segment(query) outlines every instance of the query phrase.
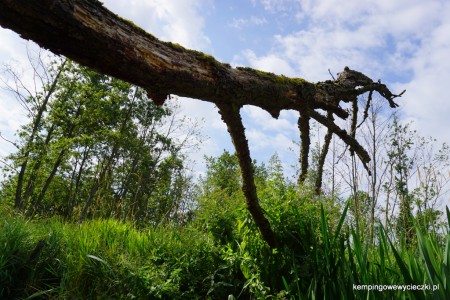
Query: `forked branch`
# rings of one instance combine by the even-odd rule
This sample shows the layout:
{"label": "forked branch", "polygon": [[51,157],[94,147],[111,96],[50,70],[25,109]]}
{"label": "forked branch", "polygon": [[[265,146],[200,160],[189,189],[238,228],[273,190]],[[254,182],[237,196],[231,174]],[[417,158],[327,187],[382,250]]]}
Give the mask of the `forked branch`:
{"label": "forked branch", "polygon": [[314,83],[298,78],[290,78],[248,68],[233,68],[228,64],[222,63],[210,56],[197,51],[186,49],[179,45],[162,41],[133,24],[111,12],[96,0],[0,0],[0,25],[15,31],[24,38],[33,40],[41,46],[101,72],[124,80],[144,88],[157,104],[163,104],[169,94],[193,98],[213,103],[218,107],[231,135],[238,157],[243,179],[243,190],[247,200],[247,206],[267,243],[272,247],[276,245],[275,236],[258,202],[249,149],[239,111],[245,105],[257,106],[269,112],[276,119],[282,110],[295,110],[300,113],[299,126],[302,138],[302,176],[304,177],[308,168],[309,140],[309,122],[312,118],[328,128],[329,132],[337,135],[354,151],[366,166],[370,159],[367,153],[354,137],[335,123],[333,118],[324,116],[315,110],[320,109],[342,119],[348,118],[349,114],[339,106],[340,101],[350,102],[358,96],[368,92],[377,92],[386,99],[393,108],[398,106],[394,101],[395,97],[400,97],[403,93],[395,95],[381,82],[375,82],[363,74],[346,67],[336,80]]}

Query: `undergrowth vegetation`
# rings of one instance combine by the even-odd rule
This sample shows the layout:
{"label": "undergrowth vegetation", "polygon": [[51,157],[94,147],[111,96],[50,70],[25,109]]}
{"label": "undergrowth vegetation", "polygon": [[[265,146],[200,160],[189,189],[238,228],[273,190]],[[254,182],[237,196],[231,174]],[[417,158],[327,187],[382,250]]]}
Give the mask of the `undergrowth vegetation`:
{"label": "undergrowth vegetation", "polygon": [[[447,227],[442,233],[424,232],[416,225],[416,241],[414,247],[408,247],[380,225],[377,230],[377,237],[373,245],[345,222],[348,206],[344,206],[340,215],[336,212],[328,213],[324,208],[327,200],[315,199],[324,204],[313,205],[291,190],[284,197],[278,198],[270,197],[270,205],[265,206],[280,240],[281,247],[271,250],[262,240],[247,211],[239,204],[222,215],[204,215],[188,226],[172,226],[138,229],[132,224],[110,219],[89,220],[81,224],[60,222],[57,218],[29,220],[6,208],[2,208],[3,219],[0,223],[0,299],[9,299],[230,299],[447,299],[450,294],[450,250],[450,238]],[[397,285],[426,287],[426,290],[388,290]],[[222,222],[228,226],[208,227]],[[371,291],[361,285],[372,286]]]}

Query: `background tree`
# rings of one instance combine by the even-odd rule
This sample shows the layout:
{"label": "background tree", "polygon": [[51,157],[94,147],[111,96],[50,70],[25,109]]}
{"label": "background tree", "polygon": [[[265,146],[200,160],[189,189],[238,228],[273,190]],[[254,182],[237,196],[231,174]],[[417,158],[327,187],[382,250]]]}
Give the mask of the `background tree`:
{"label": "background tree", "polygon": [[32,174],[32,180],[25,181],[25,174],[27,171],[31,151],[38,152],[42,155],[45,151],[45,147],[49,142],[50,138],[53,133],[53,129],[48,130],[47,136],[37,136],[44,125],[44,114],[47,109],[50,99],[55,92],[56,85],[58,84],[65,61],[57,62],[47,68],[43,54],[40,50],[34,58],[32,54],[28,49],[27,53],[31,68],[31,77],[34,84],[34,89],[26,85],[24,76],[13,69],[13,67],[6,65],[3,68],[3,75],[1,79],[4,89],[11,93],[26,111],[28,117],[32,119],[31,123],[22,131],[20,135],[23,145],[18,154],[20,158],[20,165],[17,178],[17,185],[14,198],[14,206],[19,209],[26,206],[30,194],[33,189],[33,182],[36,178],[36,170],[39,169],[39,162],[35,163]]}
{"label": "background tree", "polygon": [[[32,118],[19,135],[25,137],[17,152],[10,157],[10,165],[17,166],[17,172],[6,184],[15,195],[21,195],[22,203],[20,207],[30,214],[60,214],[68,218],[78,217],[82,221],[88,216],[100,216],[134,220],[142,224],[147,223],[157,224],[169,218],[183,217],[183,202],[188,201],[190,177],[187,172],[184,152],[187,147],[196,146],[198,126],[176,115],[174,106],[157,106],[147,99],[146,93],[130,84],[98,73],[69,61],[52,64],[57,71],[59,81],[51,83],[52,93],[46,100],[46,110],[37,105],[30,110],[33,114],[41,112],[39,120],[40,126],[36,126],[36,118]],[[185,136],[181,141],[174,136]],[[27,163],[24,168],[24,154]]]}
{"label": "background tree", "polygon": [[422,218],[426,210],[430,217],[421,220],[429,219],[423,225],[425,228],[431,226],[437,222],[438,212],[438,199],[445,194],[445,187],[448,182],[448,177],[444,173],[449,164],[449,150],[447,145],[443,144],[437,152],[434,149],[430,139],[426,139],[418,135],[416,130],[411,130],[411,124],[401,124],[395,115],[393,121],[390,125],[390,132],[387,147],[387,154],[388,158],[387,163],[389,171],[387,179],[384,185],[387,195],[386,199],[385,216],[387,224],[389,223],[389,215],[393,215],[394,210],[398,207],[399,213],[396,227],[400,235],[405,237],[406,242],[411,242],[411,238],[413,227],[413,220],[412,215],[415,213]]}

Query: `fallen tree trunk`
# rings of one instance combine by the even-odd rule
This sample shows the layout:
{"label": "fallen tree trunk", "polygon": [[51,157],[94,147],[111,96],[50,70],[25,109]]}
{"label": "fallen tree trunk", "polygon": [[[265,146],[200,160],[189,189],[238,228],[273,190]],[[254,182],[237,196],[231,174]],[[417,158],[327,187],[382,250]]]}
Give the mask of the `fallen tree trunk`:
{"label": "fallen tree trunk", "polygon": [[330,132],[338,135],[361,160],[366,166],[370,159],[366,151],[355,139],[353,134],[349,134],[315,109],[322,109],[341,118],[347,118],[349,114],[339,106],[339,101],[350,102],[363,93],[377,91],[388,100],[391,107],[395,107],[394,98],[400,96],[392,94],[385,85],[371,80],[361,73],[346,68],[336,80],[316,83],[312,83],[299,78],[289,78],[248,68],[234,68],[200,52],[186,49],[176,44],[161,41],[130,22],[111,12],[96,0],[0,0],[0,25],[13,30],[26,39],[32,40],[41,46],[101,72],[124,80],[144,88],[155,103],[162,104],[170,94],[203,100],[216,104],[231,135],[238,155],[243,177],[243,190],[247,200],[247,206],[266,241],[274,248],[276,243],[268,222],[257,200],[253,179],[253,170],[248,162],[250,154],[239,112],[244,105],[255,105],[267,111],[276,119],[282,110],[291,109],[300,112],[299,126],[303,140],[307,145],[302,146],[302,180],[308,167],[309,137],[309,120],[314,119],[328,128]]}

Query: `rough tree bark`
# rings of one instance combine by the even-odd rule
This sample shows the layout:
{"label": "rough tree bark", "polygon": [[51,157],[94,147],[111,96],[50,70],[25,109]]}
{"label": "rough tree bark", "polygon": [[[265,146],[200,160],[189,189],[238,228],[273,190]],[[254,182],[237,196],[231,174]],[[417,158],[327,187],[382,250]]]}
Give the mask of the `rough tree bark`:
{"label": "rough tree bark", "polygon": [[0,26],[14,30],[24,38],[29,39],[57,54],[61,54],[73,60],[107,74],[145,88],[155,103],[163,104],[169,93],[215,103],[227,125],[236,149],[243,176],[243,188],[247,201],[247,206],[267,243],[272,247],[276,246],[274,235],[257,199],[253,179],[253,170],[248,162],[250,154],[239,112],[244,105],[255,105],[269,112],[274,118],[278,117],[281,110],[291,109],[299,112],[301,117],[298,125],[306,143],[302,148],[302,176],[308,165],[309,139],[309,122],[312,118],[327,127],[330,132],[339,136],[360,159],[366,166],[370,159],[368,154],[353,136],[335,124],[332,119],[321,114],[315,109],[321,109],[331,113],[340,118],[347,118],[350,114],[339,106],[340,101],[350,102],[358,96],[367,92],[376,91],[389,101],[390,107],[397,107],[393,99],[401,95],[392,94],[383,83],[373,81],[361,73],[346,68],[336,80],[314,83],[298,78],[289,78],[247,68],[231,68],[229,64],[220,63],[212,57],[196,51],[186,49],[176,44],[163,42],[133,24],[109,11],[98,0],[0,0]]}

